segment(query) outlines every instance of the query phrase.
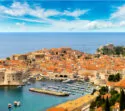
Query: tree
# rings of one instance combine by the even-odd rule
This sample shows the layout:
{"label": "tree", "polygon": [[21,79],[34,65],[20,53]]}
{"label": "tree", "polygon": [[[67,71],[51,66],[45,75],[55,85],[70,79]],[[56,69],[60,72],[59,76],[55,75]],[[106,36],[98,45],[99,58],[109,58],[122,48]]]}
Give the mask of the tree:
{"label": "tree", "polygon": [[119,46],[115,47],[116,56],[117,55],[119,55],[124,53],[124,48],[122,46]]}
{"label": "tree", "polygon": [[7,57],[6,60],[10,60],[10,57]]}
{"label": "tree", "polygon": [[108,80],[108,81],[112,81],[115,82],[120,81],[121,78],[119,73],[115,74],[117,75],[109,75]]}
{"label": "tree", "polygon": [[104,86],[102,87],[101,87],[100,91],[99,89],[100,94],[104,95],[104,94],[108,93],[108,87],[106,86],[107,87]]}
{"label": "tree", "polygon": [[114,75],[109,75],[108,80],[109,81],[113,81],[114,79]]}
{"label": "tree", "polygon": [[96,107],[96,103],[97,102],[93,101],[90,106],[90,109],[94,109]]}
{"label": "tree", "polygon": [[125,103],[124,98],[125,100],[125,95],[123,90],[122,88],[120,95],[120,111],[123,111],[125,108]]}
{"label": "tree", "polygon": [[118,72],[115,76],[116,81],[118,81],[122,78],[120,78],[120,74]]}
{"label": "tree", "polygon": [[110,104],[107,96],[105,104],[105,111],[110,111]]}

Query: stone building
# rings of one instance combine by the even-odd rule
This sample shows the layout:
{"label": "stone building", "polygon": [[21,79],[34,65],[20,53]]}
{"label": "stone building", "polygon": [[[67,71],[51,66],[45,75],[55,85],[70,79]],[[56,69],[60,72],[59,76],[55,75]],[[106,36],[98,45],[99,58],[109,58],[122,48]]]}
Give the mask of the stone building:
{"label": "stone building", "polygon": [[48,72],[47,75],[48,73],[48,78],[51,79],[63,80],[70,79],[74,79],[74,73],[68,73],[64,71],[65,72],[58,73]]}
{"label": "stone building", "polygon": [[1,68],[3,69],[0,69],[0,84],[3,84],[4,82],[4,80],[5,76],[4,78],[5,72],[5,68]]}
{"label": "stone building", "polygon": [[23,73],[21,71],[17,71],[2,69],[0,69],[0,85],[23,85],[22,81]]}
{"label": "stone building", "polygon": [[33,53],[27,57],[29,58],[32,59],[30,58],[36,59],[40,59],[44,58],[45,54],[43,53]]}
{"label": "stone building", "polygon": [[27,55],[23,54],[15,54],[17,55],[12,55],[11,58],[13,60],[26,60],[27,59]]}

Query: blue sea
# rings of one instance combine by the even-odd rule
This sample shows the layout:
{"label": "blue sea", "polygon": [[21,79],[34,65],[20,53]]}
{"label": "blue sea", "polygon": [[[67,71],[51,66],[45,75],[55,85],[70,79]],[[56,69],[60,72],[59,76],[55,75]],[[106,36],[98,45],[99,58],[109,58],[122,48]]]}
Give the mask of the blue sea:
{"label": "blue sea", "polygon": [[104,45],[110,43],[112,43],[116,45],[125,45],[125,33],[77,33],[73,32],[75,33],[0,33],[0,58],[2,58],[10,56],[13,54],[17,54],[26,53],[32,51],[38,50],[44,48],[52,48],[65,47],[69,47],[85,52],[90,53],[94,53],[99,46]]}
{"label": "blue sea", "polygon": [[[34,87],[39,88],[43,87],[47,88],[48,86],[52,86],[56,87],[60,86],[61,89],[62,89],[61,87],[64,86],[65,88],[66,84],[62,82],[52,81],[38,81],[34,83],[31,83],[31,85],[26,85],[21,88],[15,87],[0,87],[0,111],[10,111],[8,108],[8,103],[11,103],[13,106],[13,102],[15,101],[19,101],[21,102],[21,106],[19,107],[12,107],[11,111],[47,111],[45,110],[47,109],[63,102],[70,100],[75,99],[88,93],[88,92],[85,91],[85,89],[80,89],[84,91],[81,93],[76,92],[75,94],[70,94],[69,96],[65,97],[61,97],[55,96],[44,94],[32,92],[29,91],[29,87],[30,88]],[[87,89],[87,85],[85,85],[86,87]],[[82,87],[84,87],[83,84]],[[42,85],[44,84],[45,86]]]}

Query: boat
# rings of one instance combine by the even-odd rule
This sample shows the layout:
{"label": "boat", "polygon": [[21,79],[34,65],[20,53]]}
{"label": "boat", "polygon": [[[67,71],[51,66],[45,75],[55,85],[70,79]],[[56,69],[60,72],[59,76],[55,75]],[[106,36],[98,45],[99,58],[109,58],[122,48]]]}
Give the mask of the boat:
{"label": "boat", "polygon": [[75,95],[75,93],[72,93],[72,95]]}
{"label": "boat", "polygon": [[27,82],[27,85],[31,85],[31,83],[29,82]]}
{"label": "boat", "polygon": [[21,88],[23,86],[19,85],[21,86],[17,86],[17,88]]}
{"label": "boat", "polygon": [[43,83],[42,82],[42,86],[45,86],[47,84]]}
{"label": "boat", "polygon": [[18,108],[21,104],[20,101],[18,101],[17,104]]}
{"label": "boat", "polygon": [[48,86],[48,88],[59,89],[58,87],[50,86]]}
{"label": "boat", "polygon": [[15,107],[19,107],[21,103],[19,102],[21,101],[14,101],[14,105]]}
{"label": "boat", "polygon": [[66,83],[73,83],[75,81],[71,79],[68,79],[61,82]]}
{"label": "boat", "polygon": [[12,108],[12,104],[9,103],[8,106],[9,109]]}

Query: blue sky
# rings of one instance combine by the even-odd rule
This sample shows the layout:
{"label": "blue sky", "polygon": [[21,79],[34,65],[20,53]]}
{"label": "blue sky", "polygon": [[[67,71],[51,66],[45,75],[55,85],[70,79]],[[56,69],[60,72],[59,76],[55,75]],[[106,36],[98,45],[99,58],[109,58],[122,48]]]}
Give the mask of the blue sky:
{"label": "blue sky", "polygon": [[64,0],[60,0],[62,1],[56,0],[0,0],[0,32],[125,32],[125,1],[119,0],[90,0],[86,1],[86,0],[77,1],[69,0],[70,1]]}

